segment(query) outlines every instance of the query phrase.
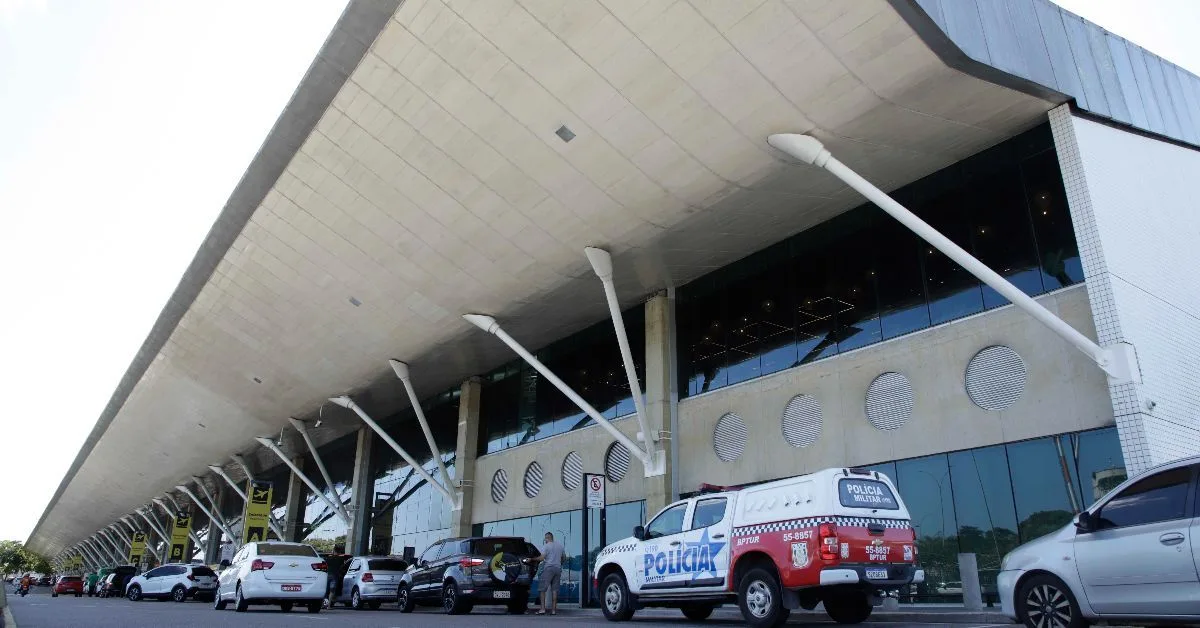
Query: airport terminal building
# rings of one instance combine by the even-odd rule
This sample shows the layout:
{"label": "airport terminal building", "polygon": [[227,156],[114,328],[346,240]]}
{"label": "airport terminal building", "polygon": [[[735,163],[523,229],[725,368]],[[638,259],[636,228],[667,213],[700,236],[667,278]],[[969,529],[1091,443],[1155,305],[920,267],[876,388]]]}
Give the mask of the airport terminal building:
{"label": "airport terminal building", "polygon": [[[1193,190],[1200,173],[1200,78],[1044,0],[771,0],[747,4],[701,0],[352,1],[218,219],[29,540],[35,550],[97,563],[121,557],[123,537],[145,526],[163,559],[168,513],[193,514],[192,556],[216,563],[223,538],[240,541],[245,479],[269,480],[278,535],[352,553],[419,553],[440,537],[477,534],[560,537],[569,551],[562,594],[576,601],[592,556],[669,503],[708,484],[740,486],[831,467],[866,466],[889,474],[912,512],[930,592],[959,578],[956,554],[975,552],[986,581],[1008,549],[1057,528],[1131,473],[1200,451],[1200,221]],[[767,145],[768,135],[811,134],[834,156],[1101,348],[1123,347],[1136,357],[1130,378],[1113,373],[830,173]],[[637,380],[631,387],[603,284],[584,255],[586,246],[611,252],[614,297]],[[582,502],[585,473],[606,475],[606,530]],[[462,315],[489,314],[499,327],[480,330]],[[505,345],[505,333],[536,356],[537,366]],[[564,395],[556,379],[574,391],[594,413]]]}

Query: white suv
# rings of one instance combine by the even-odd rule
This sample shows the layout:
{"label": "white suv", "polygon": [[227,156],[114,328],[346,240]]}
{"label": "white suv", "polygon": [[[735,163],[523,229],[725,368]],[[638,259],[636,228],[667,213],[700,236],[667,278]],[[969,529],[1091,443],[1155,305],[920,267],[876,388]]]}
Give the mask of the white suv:
{"label": "white suv", "polygon": [[1005,557],[997,581],[1004,615],[1031,627],[1078,628],[1099,620],[1119,623],[1169,620],[1200,621],[1200,575],[1197,568],[1200,557],[1200,519],[1196,518],[1197,473],[1200,468],[1200,457],[1194,457],[1155,467],[1121,484],[1059,531],[1020,546]]}
{"label": "white suv", "polygon": [[126,597],[131,601],[138,601],[145,598],[154,599],[172,599],[176,602],[185,602],[190,596],[198,600],[212,601],[216,591],[217,583],[216,574],[205,565],[166,564],[131,578],[126,588]]}
{"label": "white suv", "polygon": [[221,572],[214,606],[215,610],[223,610],[230,601],[234,602],[236,611],[243,612],[252,604],[278,604],[283,611],[290,611],[294,605],[305,605],[310,613],[320,613],[326,595],[328,579],[326,563],[312,546],[306,544],[279,542],[251,542],[242,547],[235,555],[229,566]]}

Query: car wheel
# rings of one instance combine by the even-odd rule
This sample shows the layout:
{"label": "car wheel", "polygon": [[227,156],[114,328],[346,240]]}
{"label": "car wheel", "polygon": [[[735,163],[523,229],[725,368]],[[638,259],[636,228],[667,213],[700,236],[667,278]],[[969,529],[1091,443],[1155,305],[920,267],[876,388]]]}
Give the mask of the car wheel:
{"label": "car wheel", "polygon": [[228,602],[222,599],[219,590],[215,593],[213,609],[218,611],[222,611],[226,609]]}
{"label": "car wheel", "polygon": [[445,583],[443,587],[443,609],[446,614],[455,615],[463,614],[471,611],[467,603],[462,597],[461,593],[457,584],[452,580]]}
{"label": "car wheel", "polygon": [[352,590],[349,606],[355,610],[363,610],[364,606],[358,587],[354,587]]}
{"label": "car wheel", "polygon": [[401,585],[398,590],[397,597],[397,602],[401,613],[409,613],[413,611],[415,605],[407,585]]}
{"label": "car wheel", "polygon": [[142,592],[140,586],[134,585],[127,591],[126,597],[132,602],[139,602],[142,598]]}
{"label": "car wheel", "polygon": [[314,614],[322,612],[323,607],[323,601],[318,600],[318,601],[311,602],[307,605],[307,609],[310,614]]}
{"label": "car wheel", "polygon": [[762,568],[751,569],[740,581],[738,603],[746,623],[757,628],[773,628],[786,622],[791,612],[782,606],[782,596],[778,580],[772,572]]}
{"label": "car wheel", "polygon": [[866,621],[872,613],[873,608],[865,592],[859,591],[847,591],[832,595],[823,600],[825,609],[830,618],[840,624],[857,624]]}
{"label": "car wheel", "polygon": [[281,612],[290,612],[293,608],[293,602],[280,602],[280,608]]}
{"label": "car wheel", "polygon": [[187,590],[181,584],[172,589],[171,598],[174,602],[179,603],[185,602],[187,598]]}
{"label": "car wheel", "polygon": [[1041,574],[1030,578],[1021,585],[1016,601],[1018,619],[1026,626],[1034,628],[1081,628],[1087,625],[1082,616],[1077,601],[1068,587],[1056,577],[1046,574]]}
{"label": "car wheel", "polygon": [[244,612],[248,609],[249,603],[244,597],[239,583],[235,592],[235,604],[234,608],[235,612]]}
{"label": "car wheel", "polygon": [[601,589],[602,593],[601,602],[602,611],[609,621],[626,621],[632,618],[634,610],[625,578],[620,573],[612,573],[604,578]]}
{"label": "car wheel", "polygon": [[76,592],[75,597],[79,598],[82,597],[83,594],[81,593],[77,593]]}
{"label": "car wheel", "polygon": [[705,620],[710,617],[714,609],[712,605],[699,604],[701,605],[691,605],[681,607],[681,611],[687,619],[694,621],[700,621]]}
{"label": "car wheel", "polygon": [[52,598],[54,598],[58,597],[58,593],[56,592],[52,592]]}

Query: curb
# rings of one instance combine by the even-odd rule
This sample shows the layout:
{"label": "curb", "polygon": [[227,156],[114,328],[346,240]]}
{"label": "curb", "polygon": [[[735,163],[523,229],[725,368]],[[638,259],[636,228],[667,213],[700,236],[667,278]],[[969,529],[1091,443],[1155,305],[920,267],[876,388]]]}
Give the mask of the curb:
{"label": "curb", "polygon": [[2,617],[0,617],[0,628],[17,628],[17,625],[11,611],[11,607],[6,605],[3,609]]}

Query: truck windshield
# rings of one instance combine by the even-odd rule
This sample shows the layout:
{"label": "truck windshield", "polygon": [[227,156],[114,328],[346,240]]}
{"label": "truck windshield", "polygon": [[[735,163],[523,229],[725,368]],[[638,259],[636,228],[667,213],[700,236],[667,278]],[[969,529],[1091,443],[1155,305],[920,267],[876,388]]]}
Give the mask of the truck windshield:
{"label": "truck windshield", "polygon": [[899,510],[899,505],[890,488],[884,483],[876,480],[852,479],[839,480],[839,495],[841,505],[847,507],[892,510]]}

